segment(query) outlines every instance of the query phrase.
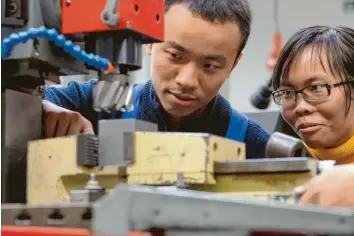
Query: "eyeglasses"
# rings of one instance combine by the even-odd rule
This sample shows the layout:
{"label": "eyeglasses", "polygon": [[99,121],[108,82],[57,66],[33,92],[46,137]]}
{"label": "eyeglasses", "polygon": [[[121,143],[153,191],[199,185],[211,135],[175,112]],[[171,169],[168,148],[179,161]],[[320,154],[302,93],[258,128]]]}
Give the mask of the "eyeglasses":
{"label": "eyeglasses", "polygon": [[274,101],[277,105],[291,105],[295,103],[297,98],[297,94],[301,93],[304,99],[311,102],[320,101],[328,97],[331,93],[331,89],[334,88],[344,85],[346,85],[350,84],[354,82],[354,80],[348,80],[350,81],[336,83],[331,85],[327,83],[314,84],[310,85],[307,86],[299,90],[289,90],[285,89],[272,92],[272,96]]}

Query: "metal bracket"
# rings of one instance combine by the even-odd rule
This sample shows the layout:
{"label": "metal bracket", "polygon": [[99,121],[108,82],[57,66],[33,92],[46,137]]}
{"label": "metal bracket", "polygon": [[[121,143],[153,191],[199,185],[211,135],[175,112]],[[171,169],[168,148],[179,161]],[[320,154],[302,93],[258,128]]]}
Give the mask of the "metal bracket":
{"label": "metal bracket", "polygon": [[113,119],[111,120],[101,120],[99,123],[99,166],[105,166],[110,165],[123,167],[133,163],[135,154],[134,151],[135,147],[134,142],[134,132],[157,132],[157,125],[155,124],[140,120],[130,119],[125,119],[121,120],[117,119]]}
{"label": "metal bracket", "polygon": [[82,228],[89,229],[91,225],[92,214],[91,207],[91,203],[71,203],[69,204],[59,204],[44,206],[46,205],[36,205],[14,204],[3,204],[1,207],[1,212],[2,224],[9,225],[25,225],[36,226],[57,227],[61,227]]}
{"label": "metal bracket", "polygon": [[117,12],[117,8],[119,1],[120,0],[107,0],[106,3],[105,7],[101,14],[101,18],[103,22],[107,25],[111,27],[115,27],[119,22],[120,21],[120,17],[118,13]]}
{"label": "metal bracket", "polygon": [[22,27],[27,23],[28,19],[28,11],[27,13],[28,5],[28,0],[14,0],[8,1],[2,0],[1,3],[1,24],[5,26],[16,27]]}
{"label": "metal bracket", "polygon": [[165,229],[167,231],[177,229],[187,230],[192,229],[197,232],[216,230],[214,236],[218,232],[239,232],[239,230],[251,231],[264,230],[287,232],[299,232],[341,235],[354,235],[354,213],[353,209],[335,208],[327,208],[308,205],[284,204],[279,201],[261,201],[248,197],[215,194],[204,192],[179,189],[166,191],[152,187],[121,184],[93,204],[93,213],[94,217],[91,223],[92,231],[98,234],[126,234],[131,231],[147,230],[153,227]]}

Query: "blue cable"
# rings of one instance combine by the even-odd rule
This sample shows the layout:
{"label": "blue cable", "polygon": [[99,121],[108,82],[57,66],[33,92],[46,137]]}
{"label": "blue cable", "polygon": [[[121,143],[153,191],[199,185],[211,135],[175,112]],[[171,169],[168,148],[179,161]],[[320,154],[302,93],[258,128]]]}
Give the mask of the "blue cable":
{"label": "blue cable", "polygon": [[75,57],[78,61],[87,63],[89,65],[94,67],[99,70],[105,70],[109,68],[110,63],[108,59],[99,56],[94,54],[85,52],[79,45],[75,45],[71,40],[67,40],[62,34],[58,34],[55,29],[48,29],[42,26],[38,28],[31,28],[26,32],[13,33],[3,40],[1,44],[1,59],[5,59],[10,56],[13,49],[17,44],[22,43],[26,43],[28,40],[38,38],[45,38],[51,41],[54,41],[55,45],[56,45],[64,49],[64,51]]}

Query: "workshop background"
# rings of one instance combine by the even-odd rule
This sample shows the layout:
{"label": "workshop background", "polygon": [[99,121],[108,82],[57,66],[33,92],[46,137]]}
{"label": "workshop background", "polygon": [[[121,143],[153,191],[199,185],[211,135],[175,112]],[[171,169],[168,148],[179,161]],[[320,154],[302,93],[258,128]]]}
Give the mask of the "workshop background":
{"label": "workshop background", "polygon": [[[276,129],[279,115],[278,108],[270,98],[269,106],[265,109],[258,109],[250,102],[252,95],[258,94],[261,86],[267,84],[272,72],[268,70],[266,62],[270,55],[281,48],[274,47],[273,35],[279,31],[284,44],[292,34],[303,27],[315,25],[345,26],[354,28],[354,0],[249,0],[250,2],[253,14],[253,21],[249,40],[244,50],[244,55],[239,64],[221,89],[220,93],[228,99],[233,107],[242,112],[246,113],[249,117],[257,122],[268,131],[272,132]],[[131,73],[131,79],[137,83],[146,81],[150,76],[150,59],[144,48],[142,62],[142,69]],[[93,77],[98,77],[93,71],[91,76],[67,76],[61,78],[61,86],[65,86],[70,80],[83,81]],[[294,135],[291,131],[284,131],[282,128],[281,131],[289,134]],[[259,104],[262,99],[258,99]]]}
{"label": "workshop background", "polygon": [[[261,112],[250,104],[250,98],[262,84],[266,83],[271,73],[267,70],[266,61],[272,49],[272,36],[275,31],[275,22],[274,17],[276,14],[274,4],[277,2],[279,27],[284,42],[296,31],[303,27],[319,24],[324,25],[337,26],[339,25],[354,28],[354,0],[277,0],[250,0],[251,7],[253,12],[253,24],[249,41],[244,51],[244,56],[226,84],[221,88],[221,93],[229,100],[233,107],[240,111],[248,113]],[[134,73],[133,78],[137,81],[142,82],[148,78],[150,74],[150,58],[143,49],[144,56],[143,59],[143,68],[139,71]],[[267,111],[274,111],[278,109],[272,102]]]}

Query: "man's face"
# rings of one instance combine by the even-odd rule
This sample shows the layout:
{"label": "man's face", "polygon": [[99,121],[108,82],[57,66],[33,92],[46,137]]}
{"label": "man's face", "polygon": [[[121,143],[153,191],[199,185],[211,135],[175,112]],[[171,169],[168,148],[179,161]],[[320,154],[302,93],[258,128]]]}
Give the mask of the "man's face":
{"label": "man's face", "polygon": [[165,14],[165,42],[147,46],[147,51],[152,57],[151,69],[152,83],[160,101],[165,110],[173,117],[185,117],[199,112],[213,99],[231,72],[238,60],[237,56],[242,38],[238,25],[235,23],[230,22],[222,24],[209,22],[196,15],[194,15],[186,8],[182,5],[174,5]]}

